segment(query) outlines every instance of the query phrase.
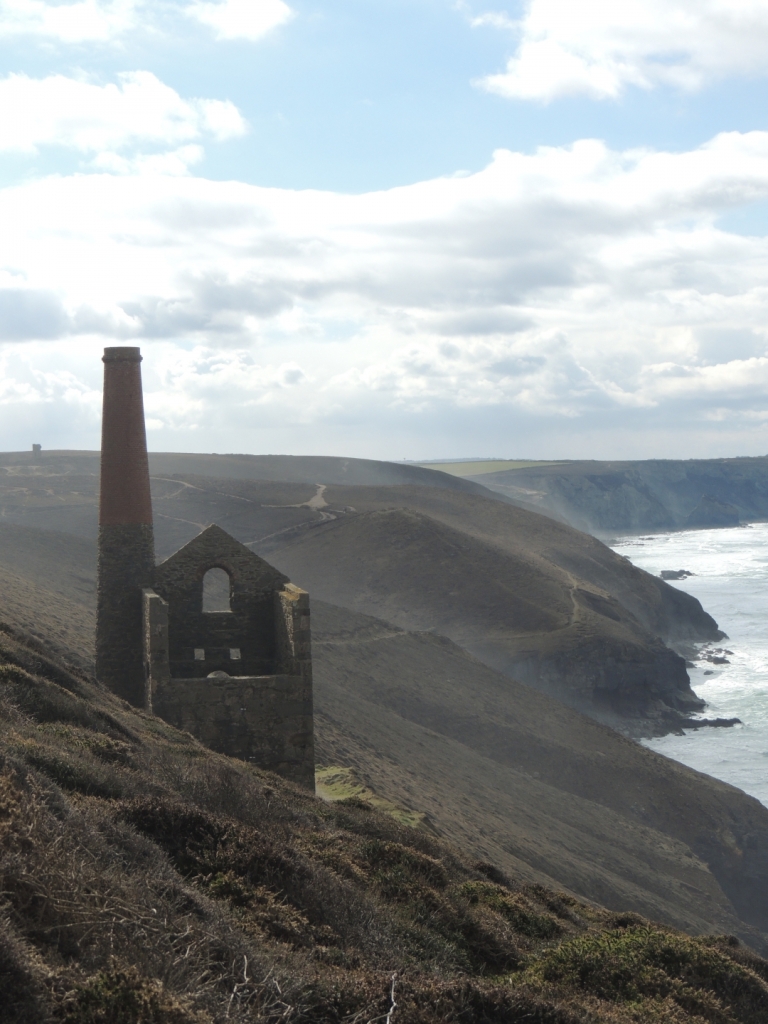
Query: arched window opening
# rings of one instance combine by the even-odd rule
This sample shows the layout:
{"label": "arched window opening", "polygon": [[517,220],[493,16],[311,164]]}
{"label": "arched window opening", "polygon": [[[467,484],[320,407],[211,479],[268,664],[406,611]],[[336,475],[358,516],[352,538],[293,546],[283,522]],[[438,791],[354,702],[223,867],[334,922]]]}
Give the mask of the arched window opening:
{"label": "arched window opening", "polygon": [[206,573],[203,579],[203,613],[220,612],[231,612],[230,595],[230,579],[228,573],[220,568],[213,568]]}

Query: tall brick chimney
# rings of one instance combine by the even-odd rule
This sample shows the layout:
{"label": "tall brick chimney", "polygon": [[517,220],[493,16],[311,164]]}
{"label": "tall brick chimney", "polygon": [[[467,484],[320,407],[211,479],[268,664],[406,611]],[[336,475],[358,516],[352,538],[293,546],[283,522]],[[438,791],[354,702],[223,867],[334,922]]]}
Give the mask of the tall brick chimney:
{"label": "tall brick chimney", "polygon": [[98,554],[96,657],[96,677],[119,696],[137,706],[143,706],[145,687],[142,653],[142,588],[150,585],[155,563],[152,512],[140,365],[140,349],[133,347],[114,347],[103,350],[104,374]]}

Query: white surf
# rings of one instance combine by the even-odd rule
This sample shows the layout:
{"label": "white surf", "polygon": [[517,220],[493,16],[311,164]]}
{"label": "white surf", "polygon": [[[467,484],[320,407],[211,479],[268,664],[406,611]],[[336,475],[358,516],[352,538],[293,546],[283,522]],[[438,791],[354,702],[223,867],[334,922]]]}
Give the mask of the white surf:
{"label": "white surf", "polygon": [[700,717],[741,719],[743,725],[730,728],[709,728],[687,731],[684,736],[671,736],[645,741],[647,746],[696,769],[733,784],[768,805],[768,523],[730,529],[702,530],[621,539],[611,545],[639,567],[657,575],[663,570],[686,570],[696,575],[669,583],[697,597],[729,638],[710,647],[727,648],[727,665],[698,660],[696,668],[688,669],[694,691],[709,704]]}

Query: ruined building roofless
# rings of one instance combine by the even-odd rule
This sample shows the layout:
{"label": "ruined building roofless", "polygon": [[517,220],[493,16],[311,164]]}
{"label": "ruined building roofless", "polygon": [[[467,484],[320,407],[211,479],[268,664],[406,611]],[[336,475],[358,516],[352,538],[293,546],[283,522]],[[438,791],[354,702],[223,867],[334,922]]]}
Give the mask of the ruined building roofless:
{"label": "ruined building roofless", "polygon": [[[279,773],[313,790],[314,786],[312,683],[308,595],[248,548],[216,526],[210,526],[160,565],[155,566],[150,481],[144,419],[139,348],[105,348],[100,500],[96,658],[97,677],[117,695],[190,732],[212,748]],[[211,569],[224,569],[230,581],[229,611],[208,612],[203,609],[203,580]]]}

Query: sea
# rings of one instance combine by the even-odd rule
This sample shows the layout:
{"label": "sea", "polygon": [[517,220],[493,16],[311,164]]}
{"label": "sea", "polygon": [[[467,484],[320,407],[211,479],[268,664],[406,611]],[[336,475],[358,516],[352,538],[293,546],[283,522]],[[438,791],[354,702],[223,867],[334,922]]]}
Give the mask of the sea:
{"label": "sea", "polygon": [[712,656],[726,658],[724,665],[699,660],[689,673],[693,690],[708,703],[699,718],[739,718],[743,724],[728,728],[704,728],[646,741],[644,745],[687,765],[738,787],[768,806],[768,522],[734,528],[690,531],[622,538],[610,545],[641,568],[657,576],[663,570],[686,570],[694,575],[669,584],[696,596],[729,638],[706,646],[725,649]]}

